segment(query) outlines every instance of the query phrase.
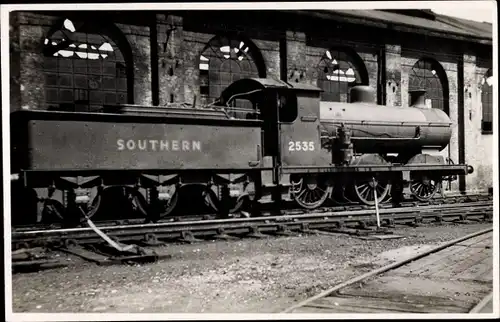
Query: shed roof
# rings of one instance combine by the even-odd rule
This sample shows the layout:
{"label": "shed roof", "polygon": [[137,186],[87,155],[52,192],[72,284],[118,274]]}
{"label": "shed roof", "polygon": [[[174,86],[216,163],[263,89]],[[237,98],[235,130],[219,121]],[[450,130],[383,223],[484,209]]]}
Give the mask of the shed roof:
{"label": "shed roof", "polygon": [[492,37],[493,27],[491,23],[473,21],[465,19],[457,18],[435,13],[430,10],[403,10],[399,11],[393,10],[326,10],[322,11],[313,11],[317,15],[323,12],[322,18],[344,18],[346,22],[350,22],[399,31],[404,31],[422,34],[427,34],[462,40],[482,43],[492,45]]}

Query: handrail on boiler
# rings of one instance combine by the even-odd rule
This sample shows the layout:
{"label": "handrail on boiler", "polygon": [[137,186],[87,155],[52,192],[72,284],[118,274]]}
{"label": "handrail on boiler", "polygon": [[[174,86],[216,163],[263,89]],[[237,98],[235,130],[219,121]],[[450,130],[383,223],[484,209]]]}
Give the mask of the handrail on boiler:
{"label": "handrail on boiler", "polygon": [[[406,141],[420,140],[421,136],[420,135],[420,126],[415,127],[415,135],[413,138],[403,137],[362,137],[358,136],[358,137],[353,136],[349,139],[354,140],[392,140],[396,141],[397,140],[401,141],[408,140]],[[334,139],[338,137],[324,136],[320,136],[320,139]]]}

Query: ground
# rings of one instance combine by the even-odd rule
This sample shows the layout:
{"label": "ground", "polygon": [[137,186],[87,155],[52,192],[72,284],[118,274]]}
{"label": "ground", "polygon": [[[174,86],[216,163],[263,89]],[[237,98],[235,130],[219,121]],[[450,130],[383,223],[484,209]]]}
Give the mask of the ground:
{"label": "ground", "polygon": [[394,233],[403,236],[401,239],[365,240],[346,235],[313,235],[209,242],[187,245],[169,245],[160,251],[172,253],[172,258],[148,265],[103,267],[87,264],[35,273],[16,274],[12,278],[14,312],[43,312],[47,313],[68,312],[95,312],[118,313],[132,312],[159,313],[277,313],[297,302],[353,277],[441,243],[490,227],[492,224],[469,224],[395,229]]}

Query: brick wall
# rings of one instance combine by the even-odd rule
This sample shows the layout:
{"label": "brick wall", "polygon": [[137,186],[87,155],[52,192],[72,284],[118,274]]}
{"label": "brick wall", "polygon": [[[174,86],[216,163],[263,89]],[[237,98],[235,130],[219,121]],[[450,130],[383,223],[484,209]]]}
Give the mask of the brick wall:
{"label": "brick wall", "polygon": [[157,14],[156,17],[157,39],[157,45],[158,61],[157,65],[158,71],[159,106],[163,106],[170,102],[184,101],[184,53],[186,48],[186,44],[184,40],[183,23],[182,17],[169,15]]}
{"label": "brick wall", "polygon": [[22,12],[18,13],[19,47],[20,56],[19,60],[20,64],[19,77],[19,88],[20,94],[19,101],[22,109],[40,109],[44,107],[45,99],[45,79],[43,71],[44,69],[43,42],[50,29],[59,19],[56,17]]}
{"label": "brick wall", "polygon": [[[287,81],[292,83],[299,82],[308,83],[316,85],[314,81],[311,77],[307,77],[307,72],[308,66],[312,66],[307,63],[307,55],[308,55],[306,43],[306,36],[304,32],[286,31],[286,51],[287,57],[286,61],[287,67],[287,73],[286,77]],[[317,62],[319,62],[319,58]]]}
{"label": "brick wall", "polygon": [[9,63],[10,71],[10,110],[11,112],[17,109],[21,104],[21,99],[20,84],[21,86],[20,71],[21,67],[20,62],[21,57],[20,44],[19,24],[18,19],[18,15],[11,15],[10,20],[9,36],[10,48],[10,65]]}
{"label": "brick wall", "polygon": [[481,67],[476,65],[476,56],[473,54],[464,54],[464,99],[465,144],[466,162],[470,164],[475,168],[474,173],[466,177],[467,188],[471,190],[477,190],[484,191],[493,186],[493,171],[492,167],[493,159],[492,151],[493,135],[489,134],[483,134],[481,130],[482,112],[481,91],[482,89],[481,82],[489,67]]}
{"label": "brick wall", "polygon": [[184,43],[184,47],[190,49],[183,52],[184,62],[184,98],[186,102],[193,102],[195,96],[199,98],[200,97],[199,74],[199,65],[200,55],[207,44],[216,34],[208,34],[197,32],[188,31],[184,30],[183,35]]}
{"label": "brick wall", "polygon": [[388,106],[402,106],[401,96],[402,98],[401,85],[402,80],[401,75],[402,66],[401,55],[401,45],[387,44],[385,46],[385,83],[386,95],[385,104]]}
{"label": "brick wall", "polygon": [[134,100],[134,104],[143,105],[152,105],[151,78],[151,55],[150,28],[146,26],[128,25],[120,23],[116,23],[116,25],[125,36],[131,49],[133,59],[134,75],[133,90]]}
{"label": "brick wall", "polygon": [[262,56],[266,70],[265,76],[269,78],[280,79],[280,61],[279,40],[266,40],[255,38],[251,38],[252,42],[256,45],[262,55]]}

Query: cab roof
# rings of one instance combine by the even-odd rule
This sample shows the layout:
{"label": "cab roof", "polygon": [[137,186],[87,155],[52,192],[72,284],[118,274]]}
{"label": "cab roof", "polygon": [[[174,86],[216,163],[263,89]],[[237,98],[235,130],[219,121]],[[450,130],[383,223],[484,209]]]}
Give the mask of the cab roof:
{"label": "cab roof", "polygon": [[241,93],[246,93],[250,94],[254,91],[266,89],[279,89],[301,91],[306,91],[321,92],[322,90],[315,86],[309,84],[299,83],[290,83],[275,79],[269,78],[245,78],[236,81],[231,84],[221,93],[221,97],[224,102],[227,102],[233,95]]}

